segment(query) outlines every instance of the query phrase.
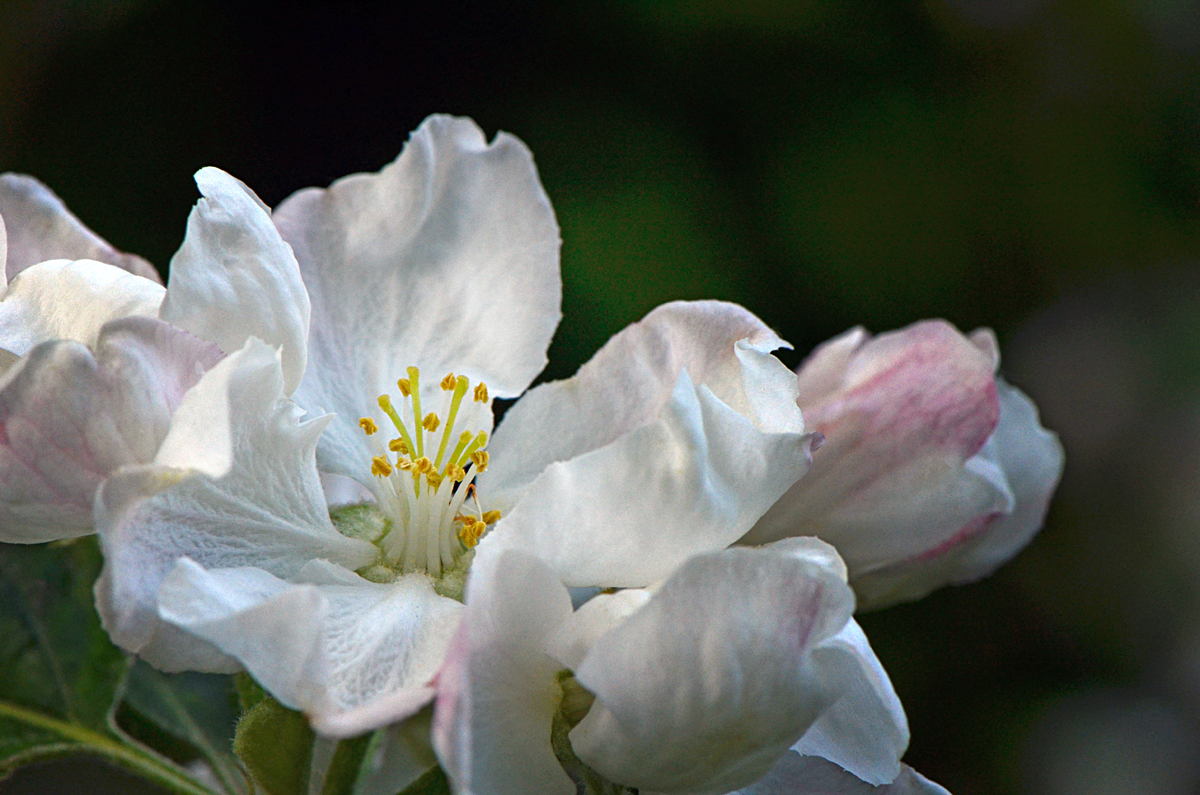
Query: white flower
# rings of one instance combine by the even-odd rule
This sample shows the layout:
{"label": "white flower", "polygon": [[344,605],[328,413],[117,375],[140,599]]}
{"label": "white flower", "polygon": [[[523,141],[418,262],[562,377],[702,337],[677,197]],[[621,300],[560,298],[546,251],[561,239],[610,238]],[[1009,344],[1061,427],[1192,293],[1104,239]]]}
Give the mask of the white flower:
{"label": "white flower", "polygon": [[800,389],[798,401],[810,429],[823,433],[827,443],[815,454],[812,469],[763,517],[742,542],[757,545],[788,536],[813,535],[834,544],[847,563],[860,608],[872,608],[919,597],[947,583],[966,583],[988,575],[1024,547],[1040,527],[1063,468],[1064,454],[1056,436],[1040,426],[1036,408],[1027,397],[994,374],[999,364],[998,344],[990,330],[980,329],[966,338],[945,321],[926,321],[873,338],[856,328],[818,347],[798,370]]}
{"label": "white flower", "polygon": [[[98,485],[122,466],[151,463],[191,467],[216,476],[229,467],[230,443],[219,431],[230,384],[238,380],[243,357],[217,365],[224,356],[217,347],[157,318],[164,291],[154,270],[142,259],[116,251],[75,219],[54,194],[31,178],[0,174],[0,260],[5,265],[0,285],[0,490],[0,539],[25,543],[77,536],[93,531],[92,505]],[[178,442],[190,435],[195,443],[173,458],[159,449],[169,434]]]}
{"label": "white flower", "polygon": [[[747,312],[721,303],[668,304],[619,334],[572,378],[535,387],[509,411],[492,445],[497,461],[480,479],[481,488],[512,506],[480,545],[468,589],[468,614],[438,684],[436,736],[440,759],[461,792],[520,792],[532,780],[534,792],[569,792],[573,789],[548,741],[551,723],[566,694],[557,683],[565,671],[595,700],[569,736],[574,754],[610,781],[652,792],[725,793],[760,780],[793,749],[831,761],[852,773],[847,786],[891,784],[899,776],[908,734],[902,708],[865,638],[850,617],[855,603],[835,549],[815,539],[786,539],[759,549],[730,547],[803,469],[805,458],[780,456],[775,449],[807,450],[795,376],[768,353],[784,343]],[[620,590],[597,595],[572,614],[564,585]],[[819,765],[805,763],[802,769],[817,777]],[[736,474],[756,468],[754,481]],[[794,765],[788,779],[801,787]]]}
{"label": "white flower", "polygon": [[654,589],[627,589],[594,597],[573,613],[567,591],[545,564],[521,552],[487,544],[470,584],[466,616],[438,682],[433,743],[457,792],[502,795],[530,792],[568,795],[576,790],[550,741],[555,721],[569,721],[571,751],[593,771],[568,763],[579,782],[598,771],[608,781],[645,792],[682,793],[828,793],[945,793],[898,762],[908,740],[907,723],[891,684],[851,614],[855,603],[836,551],[816,539],[788,539],[760,548],[735,548],[693,556]]}
{"label": "white flower", "polygon": [[[105,626],[118,643],[164,669],[248,670],[284,704],[307,712],[320,732],[344,736],[388,723],[432,699],[431,682],[460,619],[462,583],[475,543],[499,515],[521,514],[528,532],[568,531],[567,543],[600,571],[625,572],[613,584],[639,584],[663,577],[697,551],[732,544],[804,472],[810,447],[794,403],[794,377],[768,353],[780,340],[742,308],[714,302],[665,306],[611,341],[565,393],[558,386],[536,390],[512,409],[527,421],[483,448],[491,428],[490,398],[518,396],[540,369],[559,315],[558,229],[526,148],[503,133],[490,146],[470,121],[433,116],[417,131],[399,159],[378,174],[350,176],[326,190],[302,190],[272,215],[243,184],[212,168],[197,175],[203,195],[172,264],[169,289],[141,296],[125,279],[115,293],[99,282],[97,264],[52,265],[80,277],[85,289],[54,292],[62,274],[40,264],[18,278],[0,303],[13,336],[39,329],[39,340],[73,336],[69,321],[102,293],[106,319],[137,311],[220,346],[239,373],[202,412],[190,435],[166,435],[154,455],[122,460],[89,485],[106,561],[96,592]],[[356,480],[375,496],[377,511],[350,513],[340,534],[333,525],[316,468]],[[643,555],[631,574],[623,551],[605,548],[611,527],[625,527]],[[7,483],[6,503],[17,506],[26,496],[22,483]],[[213,459],[218,466],[193,467],[191,458]]]}

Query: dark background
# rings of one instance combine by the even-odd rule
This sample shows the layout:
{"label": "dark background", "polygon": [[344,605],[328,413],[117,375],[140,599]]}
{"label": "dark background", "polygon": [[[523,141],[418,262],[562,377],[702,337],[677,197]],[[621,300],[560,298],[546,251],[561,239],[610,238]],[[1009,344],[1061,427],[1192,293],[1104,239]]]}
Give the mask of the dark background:
{"label": "dark background", "polygon": [[[815,344],[857,323],[880,332],[934,315],[965,329],[989,325],[1000,335],[1006,376],[1033,396],[1068,450],[1067,472],[1045,528],[1028,550],[991,579],[861,618],[909,713],[913,737],[907,761],[957,794],[1200,793],[1200,241],[1200,9],[1190,0],[930,0],[919,2],[436,3],[427,8],[303,3],[263,7],[146,0],[0,0],[0,169],[36,174],[101,236],[166,268],[196,196],[192,172],[216,164],[248,183],[272,206],[297,189],[386,164],[429,112],[469,114],[488,132],[512,131],[531,146],[563,230],[564,319],[551,351],[550,376],[567,376],[614,332],[666,299],[718,297],[747,305],[796,345],[790,366]],[[99,790],[92,768],[61,767],[24,773],[0,786],[6,793]]]}

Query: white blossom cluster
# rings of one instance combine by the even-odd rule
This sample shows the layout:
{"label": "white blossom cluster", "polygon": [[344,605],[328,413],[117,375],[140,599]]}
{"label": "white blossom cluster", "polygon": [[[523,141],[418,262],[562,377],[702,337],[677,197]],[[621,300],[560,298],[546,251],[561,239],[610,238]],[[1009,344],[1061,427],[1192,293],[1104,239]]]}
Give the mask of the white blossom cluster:
{"label": "white blossom cluster", "polygon": [[[667,303],[614,336],[574,377],[531,388],[560,319],[559,228],[526,146],[502,132],[490,144],[472,121],[435,115],[424,122],[392,165],[294,194],[272,211],[243,183],[213,167],[195,175],[201,193],[164,287],[145,260],[118,252],[81,224],[46,187],[26,176],[0,176],[0,540],[24,544],[98,533],[105,563],[94,593],[105,627],[116,644],[165,671],[247,672],[282,704],[305,713],[320,736],[342,738],[405,722],[432,708],[428,739],[456,793],[566,795],[598,786],[649,793],[945,793],[900,762],[910,736],[900,701],[853,614],[990,574],[1036,534],[1062,469],[1063,452],[1026,397],[997,377],[998,347],[989,330],[965,336],[940,320],[873,337],[857,328],[819,347],[794,374],[771,354],[787,344],[745,308],[716,301]],[[519,397],[493,434],[492,399]],[[415,775],[399,756],[388,774],[398,790]]]}

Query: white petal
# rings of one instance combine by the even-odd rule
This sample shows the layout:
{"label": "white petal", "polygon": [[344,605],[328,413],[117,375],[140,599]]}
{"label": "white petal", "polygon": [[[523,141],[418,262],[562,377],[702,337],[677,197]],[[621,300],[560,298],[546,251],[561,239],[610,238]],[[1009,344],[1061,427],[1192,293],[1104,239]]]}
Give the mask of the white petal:
{"label": "white petal", "polygon": [[[7,260],[7,234],[5,224],[3,219],[3,215],[0,215],[0,276],[3,276]],[[7,286],[8,279],[5,275],[0,281],[0,286]]]}
{"label": "white petal", "polygon": [[612,593],[602,593],[591,599],[579,608],[553,632],[549,634],[547,645],[549,652],[568,669],[574,670],[580,667],[593,645],[607,632],[617,626],[649,601],[651,597],[650,590],[629,588]]}
{"label": "white petal", "polygon": [[457,628],[462,605],[434,593],[432,579],[412,574],[387,585],[372,583],[325,561],[312,561],[289,583],[256,568],[206,570],[192,560],[182,559],[163,582],[158,597],[162,619],[207,640],[235,658],[281,703],[307,713],[318,731],[334,736],[355,736],[410,716],[434,697],[430,683]]}
{"label": "white petal", "polygon": [[951,539],[975,517],[1010,511],[1014,500],[1003,471],[976,456],[995,428],[1000,414],[990,355],[943,321],[928,321],[870,340],[858,329],[819,348],[800,370],[802,393],[810,402],[800,404],[810,428],[823,432],[827,443],[815,453],[812,469],[764,516],[742,542],[755,545],[790,535],[816,535],[835,545],[849,566],[852,583],[869,573],[932,550]]}
{"label": "white petal", "polygon": [[858,624],[852,619],[838,635],[830,639],[814,652],[815,664],[828,668],[830,679],[841,677],[839,688],[843,694],[808,730],[792,748],[803,755],[823,757],[838,764],[862,780],[875,784],[889,783],[899,775],[901,758],[908,745],[909,733],[904,711],[887,675]]}
{"label": "white petal", "polygon": [[[378,551],[371,545],[339,535],[330,522],[314,460],[314,450],[324,419],[301,423],[297,406],[282,398],[282,378],[277,351],[254,339],[208,372],[183,401],[153,466],[128,468],[110,477],[98,494],[95,519],[106,558],[100,590],[106,595],[97,605],[109,633],[118,644],[163,668],[186,668],[189,649],[161,642],[155,599],[159,584],[178,558],[187,556],[208,567],[254,566],[285,578],[294,575],[313,558],[326,558],[354,568],[372,562]],[[228,472],[218,479],[195,472],[198,465]]]}
{"label": "white petal", "polygon": [[617,335],[571,379],[537,387],[510,409],[490,448],[492,466],[479,481],[480,493],[507,510],[490,543],[527,549],[547,561],[567,585],[642,586],[661,579],[692,553],[723,548],[737,539],[807,469],[811,448],[795,400],[795,377],[768,352],[784,344],[748,311],[731,304],[700,302],[667,304]]}
{"label": "white petal", "polygon": [[1041,527],[1051,498],[1062,474],[1064,453],[1056,435],[1040,426],[1036,407],[1028,397],[998,378],[997,387],[1001,410],[1000,420],[994,435],[973,463],[980,468],[991,467],[1001,471],[1013,494],[1013,504],[1006,510],[983,514],[964,524],[955,535],[936,548],[864,575],[853,584],[861,600],[871,606],[883,606],[899,601],[916,599],[947,583],[962,584],[987,576],[1027,545]]}
{"label": "white petal", "polygon": [[1010,513],[998,519],[982,542],[971,549],[954,579],[955,583],[969,582],[989,574],[1013,556],[1028,543],[1041,527],[1052,496],[1061,477],[1064,465],[1064,452],[1057,436],[1040,425],[1037,409],[1031,399],[998,377],[997,386],[1001,409],[1000,420],[991,442],[995,447],[995,458],[1004,472],[1015,499],[1015,507]]}
{"label": "white petal", "polygon": [[813,539],[793,539],[762,549],[737,548],[693,557],[669,579],[646,605],[598,641],[575,674],[580,683],[597,696],[591,710],[570,735],[577,756],[612,781],[656,792],[723,793],[760,778],[833,702],[843,678],[824,661],[815,661],[812,652],[844,627],[853,609],[853,597],[838,571],[818,565],[806,548],[824,545]]}
{"label": "white petal", "polygon": [[789,346],[752,314],[738,305],[714,301],[666,303],[615,335],[570,379],[539,385],[512,406],[490,444],[492,463],[484,480],[492,493],[519,490],[536,478],[550,463],[564,461],[606,446],[631,431],[654,421],[671,399],[681,373],[686,370],[695,384],[707,386],[717,397],[766,431],[803,431],[798,410],[780,421],[761,423],[753,410],[751,395],[765,389],[773,396],[782,393],[795,402],[795,379],[780,372],[782,364],[764,362],[765,373],[747,369],[745,355],[753,352],[768,360],[770,351]]}
{"label": "white petal", "polygon": [[151,462],[184,395],[222,355],[216,348],[164,323],[149,318],[133,317],[111,322],[101,332],[94,354],[79,343],[60,341],[40,344],[0,381],[0,531],[0,539],[10,542],[37,542],[83,534],[91,530],[93,497],[100,482],[119,466]]}
{"label": "white petal", "polygon": [[561,695],[554,677],[561,666],[545,652],[546,635],[571,614],[570,596],[550,570],[534,558],[510,550],[474,569],[468,587],[466,616],[437,681],[438,692],[433,732],[434,744],[443,767],[457,792],[493,795],[570,795],[576,789],[555,757],[550,744],[552,722]]}
{"label": "white petal", "polygon": [[219,169],[208,167],[197,172],[195,178],[202,196],[189,216],[185,240],[170,262],[168,293],[161,306],[161,318],[214,342],[227,352],[239,349],[252,336],[281,348],[286,395],[293,393],[306,369],[310,303],[294,256],[273,225],[267,208],[247,186]]}
{"label": "white petal", "polygon": [[490,145],[471,120],[433,115],[418,128],[397,160],[376,174],[356,174],[337,181],[327,190],[307,189],[292,196],[275,210],[275,223],[295,251],[314,304],[309,354],[313,363],[296,399],[308,409],[336,413],[349,421],[332,425],[320,449],[322,468],[353,476],[368,484],[371,449],[355,424],[360,416],[377,416],[376,396],[392,390],[408,366],[419,366],[426,382],[434,384],[450,371],[486,382],[493,396],[515,397],[545,365],[548,344],[560,318],[559,232],[527,147],[511,135],[499,133]]}
{"label": "white petal", "polygon": [[772,769],[769,773],[757,782],[728,795],[950,795],[945,789],[923,777],[907,766],[902,766],[899,775],[889,784],[877,787],[861,780],[832,762],[819,757],[803,756],[789,751]]}
{"label": "white petal", "polygon": [[0,348],[22,356],[39,343],[59,339],[77,341],[94,348],[102,326],[112,320],[135,315],[156,317],[165,289],[156,283],[101,262],[86,260],[51,260],[29,267],[14,278],[0,300]]}
{"label": "white petal", "polygon": [[61,199],[38,180],[25,175],[6,173],[0,175],[0,214],[4,219],[8,238],[7,257],[0,256],[0,266],[4,266],[0,281],[10,280],[19,273],[34,264],[53,259],[94,260],[107,263],[157,283],[161,283],[157,272],[152,265],[136,255],[119,252],[79,221],[65,206]]}

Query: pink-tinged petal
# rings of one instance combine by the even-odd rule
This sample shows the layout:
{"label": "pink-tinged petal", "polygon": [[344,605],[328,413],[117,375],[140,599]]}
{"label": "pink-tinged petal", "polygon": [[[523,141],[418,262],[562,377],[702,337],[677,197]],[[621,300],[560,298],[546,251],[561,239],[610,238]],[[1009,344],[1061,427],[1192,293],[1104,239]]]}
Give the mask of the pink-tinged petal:
{"label": "pink-tinged petal", "polygon": [[192,648],[162,636],[157,607],[158,586],[179,557],[189,557],[209,568],[253,566],[281,577],[294,576],[308,561],[321,557],[355,568],[371,563],[378,553],[372,545],[342,536],[331,524],[315,465],[315,447],[326,418],[301,423],[298,406],[282,398],[283,383],[278,351],[252,339],[245,347],[222,360],[185,395],[152,465],[121,469],[105,482],[96,499],[95,518],[106,561],[97,586],[97,607],[113,642],[165,669],[202,668],[191,659]]}
{"label": "pink-tinged petal", "polygon": [[295,257],[274,226],[267,208],[247,186],[219,169],[208,167],[197,172],[195,178],[202,196],[189,216],[184,243],[171,260],[168,291],[160,310],[161,318],[215,343],[228,353],[240,348],[252,336],[281,348],[286,395],[292,394],[306,370],[310,304]]}
{"label": "pink-tinged petal", "polygon": [[1003,472],[977,455],[996,427],[1000,410],[993,373],[994,357],[985,337],[969,340],[943,321],[927,321],[870,340],[858,329],[819,348],[800,370],[801,404],[809,428],[823,433],[827,444],[815,453],[812,468],[760,521],[742,542],[756,544],[792,535],[815,535],[835,545],[849,566],[852,584],[870,572],[919,555],[948,541],[978,516],[1011,511],[1014,500]]}
{"label": "pink-tinged petal", "polygon": [[574,751],[583,761],[610,780],[645,790],[667,793],[725,793],[761,778],[837,699],[847,678],[830,657],[818,660],[813,653],[826,646],[850,620],[854,598],[838,569],[821,565],[823,554],[811,555],[812,548],[827,548],[815,539],[788,539],[763,549],[736,548],[693,557],[665,582],[646,605],[598,640],[574,675],[597,699],[570,737]]}
{"label": "pink-tinged petal", "polygon": [[94,353],[76,342],[50,342],[39,345],[0,381],[0,538],[9,542],[36,542],[80,535],[91,531],[93,497],[100,482],[121,465],[150,463],[168,432],[171,419],[185,394],[223,356],[214,346],[152,318],[130,317],[107,324],[100,333]]}
{"label": "pink-tinged petal", "polygon": [[341,419],[328,430],[320,450],[321,467],[373,484],[369,471],[372,449],[355,424],[360,416],[380,416],[374,399],[391,390],[409,366],[418,366],[430,386],[452,371],[486,382],[493,396],[516,397],[545,365],[547,348],[560,317],[559,229],[528,150],[517,138],[502,132],[489,144],[478,127],[468,119],[432,115],[414,133],[399,158],[376,174],[357,174],[338,180],[328,190],[308,189],[291,196],[276,209],[274,219],[285,240],[293,246],[314,306],[309,353],[313,363],[296,399],[309,410],[336,413]]}
{"label": "pink-tinged petal", "polygon": [[289,582],[252,567],[208,570],[186,557],[178,561],[159,588],[159,611],[163,620],[208,641],[238,661],[282,704],[306,712],[315,729],[330,737],[356,736],[409,717],[434,698],[431,680],[443,660],[459,621],[462,605],[435,593],[431,578],[413,574],[388,584],[370,583],[347,570],[323,560],[311,561]]}
{"label": "pink-tinged petal", "polygon": [[950,795],[945,789],[922,776],[907,766],[902,766],[894,781],[877,787],[865,782],[832,762],[819,757],[800,755],[794,752],[787,752],[763,779],[728,795]]}
{"label": "pink-tinged petal", "polygon": [[1041,427],[1036,407],[1028,397],[1002,380],[996,379],[1002,414],[996,431],[974,462],[981,466],[991,466],[1003,472],[1014,498],[1010,510],[982,514],[967,522],[947,541],[916,556],[865,574],[853,583],[861,601],[868,606],[880,606],[921,597],[944,584],[964,584],[988,575],[1026,546],[1041,527],[1052,496],[1063,471],[1064,452],[1055,434]]}
{"label": "pink-tinged petal", "polygon": [[663,578],[692,554],[722,548],[737,540],[808,467],[811,441],[795,403],[795,377],[769,352],[785,344],[759,320],[739,306],[716,302],[677,303],[662,306],[611,339],[573,378],[536,387],[509,411],[489,448],[492,464],[478,482],[480,492],[506,512],[486,543],[527,550],[546,561],[566,584],[639,587]]}
{"label": "pink-tinged petal", "polygon": [[0,348],[19,355],[29,352],[35,345],[52,340],[72,340],[94,348],[102,326],[110,321],[130,316],[156,317],[165,291],[161,285],[104,263],[87,260],[51,260],[29,267],[13,279],[0,299]]}
{"label": "pink-tinged petal", "polygon": [[107,263],[139,276],[161,284],[158,273],[150,263],[135,255],[120,252],[81,223],[66,207],[60,198],[35,178],[13,173],[0,174],[0,214],[4,220],[8,235],[7,257],[0,257],[0,265],[4,265],[4,277],[8,280],[34,264],[53,259],[94,260]]}
{"label": "pink-tinged petal", "polygon": [[852,358],[871,337],[862,327],[856,327],[822,344],[812,351],[797,371],[798,383],[798,403],[802,406],[815,406],[841,390]]}
{"label": "pink-tinged petal", "polygon": [[570,795],[576,788],[555,757],[550,742],[552,721],[561,696],[555,677],[561,666],[546,653],[546,635],[572,614],[569,594],[545,565],[521,552],[507,551],[473,570],[468,586],[466,615],[437,680],[437,697],[433,730],[434,748],[456,792],[495,795]]}
{"label": "pink-tinged petal", "polygon": [[909,742],[909,731],[904,711],[888,677],[858,623],[851,620],[839,634],[813,652],[815,664],[829,670],[828,677],[840,680],[838,686],[841,696],[809,729],[792,748],[805,756],[819,756],[836,763],[864,781],[878,785],[893,781],[900,772],[900,761]]}

